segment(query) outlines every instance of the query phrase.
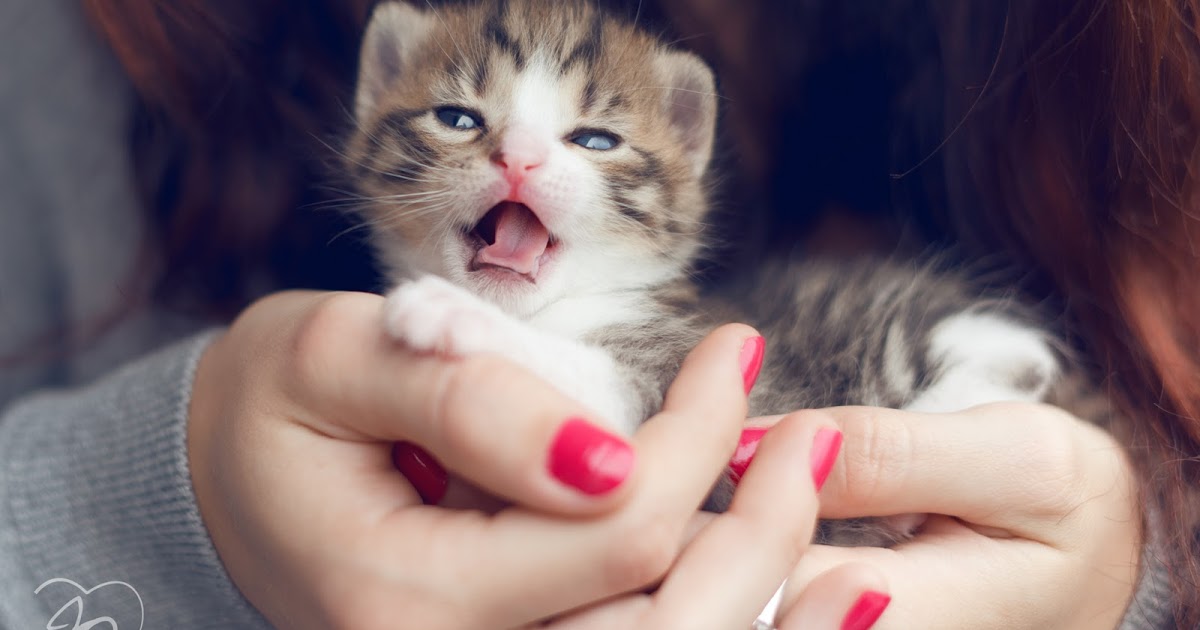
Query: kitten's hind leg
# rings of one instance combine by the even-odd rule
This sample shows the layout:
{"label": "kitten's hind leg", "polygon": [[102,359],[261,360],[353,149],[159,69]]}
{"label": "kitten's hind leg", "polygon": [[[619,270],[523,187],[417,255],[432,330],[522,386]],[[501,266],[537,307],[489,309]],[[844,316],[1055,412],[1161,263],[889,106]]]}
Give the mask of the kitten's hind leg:
{"label": "kitten's hind leg", "polygon": [[926,363],[931,366],[932,381],[904,406],[905,410],[937,413],[958,411],[985,403],[1009,401],[1036,402],[1043,400],[1063,372],[1046,333],[999,314],[983,312],[965,312],[947,318],[936,325],[928,336]]}
{"label": "kitten's hind leg", "polygon": [[[933,328],[927,340],[927,364],[933,367],[933,381],[904,406],[905,410],[932,413],[951,413],[988,403],[1010,401],[1038,402],[1044,400],[1063,371],[1045,333],[999,314],[983,312],[966,312],[948,317]],[[889,546],[911,539],[927,519],[925,514],[900,514],[890,516],[842,521],[825,529],[826,543]]]}

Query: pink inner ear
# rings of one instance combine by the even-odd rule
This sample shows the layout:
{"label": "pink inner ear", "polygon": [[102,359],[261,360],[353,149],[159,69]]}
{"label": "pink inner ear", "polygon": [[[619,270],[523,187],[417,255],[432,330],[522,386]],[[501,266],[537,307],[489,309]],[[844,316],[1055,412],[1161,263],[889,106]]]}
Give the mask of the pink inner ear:
{"label": "pink inner ear", "polygon": [[491,212],[497,213],[494,218],[495,240],[479,251],[477,262],[506,268],[521,274],[535,275],[538,271],[539,259],[545,252],[549,244],[549,234],[546,228],[528,207],[523,204],[512,202],[504,202]]}
{"label": "pink inner ear", "polygon": [[657,59],[658,71],[665,84],[672,89],[665,90],[664,107],[671,126],[685,150],[694,161],[697,174],[701,174],[709,162],[716,117],[716,97],[713,77],[710,69],[697,57],[689,53],[674,52],[663,55]]}
{"label": "pink inner ear", "polygon": [[683,138],[689,150],[701,150],[704,142],[706,116],[707,112],[703,95],[697,93],[693,87],[670,90],[669,103],[671,120],[673,125]]}

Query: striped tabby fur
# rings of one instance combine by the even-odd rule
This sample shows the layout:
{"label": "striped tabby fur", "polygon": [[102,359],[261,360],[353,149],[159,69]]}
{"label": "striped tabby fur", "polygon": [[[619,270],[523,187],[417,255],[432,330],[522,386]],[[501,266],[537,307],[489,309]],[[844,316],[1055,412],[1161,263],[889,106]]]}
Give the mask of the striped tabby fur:
{"label": "striped tabby fur", "polygon": [[[768,358],[750,402],[753,415],[781,413],[800,408],[855,404],[947,411],[997,399],[1042,400],[1062,374],[1062,357],[1029,311],[1005,296],[988,296],[959,274],[885,260],[835,264],[795,261],[764,266],[720,296],[702,297],[687,274],[705,245],[703,226],[708,213],[706,172],[712,151],[717,106],[712,74],[698,58],[665,45],[626,20],[579,1],[511,0],[424,8],[395,3],[379,5],[364,43],[356,108],[358,129],[348,143],[347,163],[381,257],[391,267],[400,286],[389,296],[388,326],[393,335],[417,349],[451,354],[500,353],[543,376],[627,432],[656,411],[685,354],[719,321],[738,319],[756,325],[768,339]],[[499,203],[527,205],[550,234],[536,274],[509,273],[477,262],[493,235],[486,225]],[[821,524],[821,540],[841,544],[889,544],[912,533],[870,519]],[[508,154],[516,141],[539,144],[536,170],[512,176]],[[595,131],[619,141],[609,150],[592,150],[575,141]],[[724,479],[710,497],[710,509],[726,507],[732,486]]]}

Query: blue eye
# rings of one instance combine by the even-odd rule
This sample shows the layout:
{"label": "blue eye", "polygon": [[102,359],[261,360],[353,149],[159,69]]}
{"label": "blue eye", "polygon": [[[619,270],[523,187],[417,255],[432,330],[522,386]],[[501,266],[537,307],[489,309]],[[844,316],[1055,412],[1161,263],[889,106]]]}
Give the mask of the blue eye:
{"label": "blue eye", "polygon": [[435,114],[440,121],[447,126],[455,129],[468,130],[477,128],[482,126],[482,120],[475,114],[470,113],[461,109],[452,107],[444,107],[435,110]]}
{"label": "blue eye", "polygon": [[614,136],[609,134],[597,132],[585,132],[571,138],[572,142],[587,149],[599,151],[607,151],[613,149],[619,144],[619,140]]}

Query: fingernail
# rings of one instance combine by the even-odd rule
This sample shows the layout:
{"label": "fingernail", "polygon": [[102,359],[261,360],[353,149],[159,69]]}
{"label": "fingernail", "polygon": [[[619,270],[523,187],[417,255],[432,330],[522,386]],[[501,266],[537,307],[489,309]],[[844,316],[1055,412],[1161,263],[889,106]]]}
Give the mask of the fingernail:
{"label": "fingernail", "polygon": [[728,465],[730,477],[734,483],[739,482],[752,461],[760,441],[767,431],[766,427],[748,427],[742,432],[735,452]]}
{"label": "fingernail", "polygon": [[889,605],[891,598],[888,594],[872,591],[865,591],[851,608],[841,624],[841,630],[867,630],[873,626]]}
{"label": "fingernail", "polygon": [[551,446],[548,462],[549,472],[560,481],[590,495],[600,495],[612,491],[626,479],[632,470],[635,458],[633,450],[625,441],[598,428],[586,421],[577,418],[567,420],[560,429]]}
{"label": "fingernail", "polygon": [[811,471],[816,490],[820,491],[828,477],[837,458],[843,438],[843,434],[839,430],[830,428],[822,428],[815,435],[810,456]]}
{"label": "fingernail", "polygon": [[446,471],[434,457],[416,445],[409,442],[399,442],[394,445],[392,454],[394,466],[408,479],[426,504],[435,505],[441,501],[447,491],[448,477]]}
{"label": "fingernail", "polygon": [[739,356],[739,363],[744,383],[745,393],[748,395],[754,386],[762,366],[765,346],[765,339],[759,335],[745,340],[741,348]]}

